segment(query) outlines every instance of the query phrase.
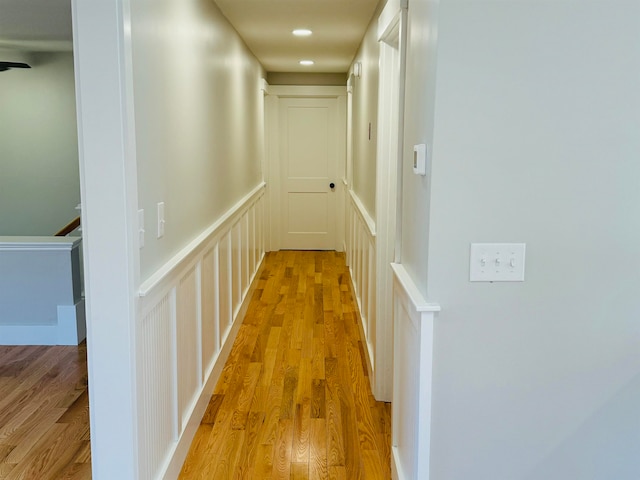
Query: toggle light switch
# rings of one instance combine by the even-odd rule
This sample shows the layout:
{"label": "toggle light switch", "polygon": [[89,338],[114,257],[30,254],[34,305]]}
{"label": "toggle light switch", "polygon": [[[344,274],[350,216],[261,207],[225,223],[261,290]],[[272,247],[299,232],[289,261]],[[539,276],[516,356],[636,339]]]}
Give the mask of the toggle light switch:
{"label": "toggle light switch", "polygon": [[165,233],[165,206],[164,202],[159,202],[157,205],[157,237],[158,239],[163,237]]}
{"label": "toggle light switch", "polygon": [[420,175],[426,175],[427,167],[427,148],[426,144],[420,144],[414,145],[413,168],[413,173]]}
{"label": "toggle light switch", "polygon": [[139,247],[141,250],[144,246],[145,242],[144,209],[139,209],[138,212],[138,219]]}
{"label": "toggle light switch", "polygon": [[489,282],[500,281],[524,281],[525,251],[526,244],[522,243],[516,243],[512,244],[500,243],[493,244],[485,243],[473,243],[470,249],[470,281],[485,281]]}

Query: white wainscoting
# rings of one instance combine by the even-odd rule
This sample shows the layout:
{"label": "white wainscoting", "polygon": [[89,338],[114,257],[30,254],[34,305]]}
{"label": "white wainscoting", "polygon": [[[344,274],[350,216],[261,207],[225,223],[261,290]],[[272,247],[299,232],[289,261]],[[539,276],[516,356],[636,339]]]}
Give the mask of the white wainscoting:
{"label": "white wainscoting", "polygon": [[265,252],[264,207],[265,184],[261,184],[145,283],[140,288],[140,320],[136,330],[137,348],[138,431],[140,479],[176,479],[228,355],[247,308],[253,282],[259,272]]}
{"label": "white wainscoting", "polygon": [[429,480],[431,417],[433,344],[433,327],[436,314],[440,309],[439,305],[426,302],[424,298],[402,264],[392,264],[394,275],[394,377],[393,384],[391,458],[393,480]]}
{"label": "white wainscoting", "polygon": [[376,338],[376,241],[375,224],[357,196],[353,191],[349,191],[346,203],[347,228],[346,237],[346,262],[350,269],[353,289],[359,309],[362,322],[363,335],[366,343],[367,363],[372,388],[375,393]]}

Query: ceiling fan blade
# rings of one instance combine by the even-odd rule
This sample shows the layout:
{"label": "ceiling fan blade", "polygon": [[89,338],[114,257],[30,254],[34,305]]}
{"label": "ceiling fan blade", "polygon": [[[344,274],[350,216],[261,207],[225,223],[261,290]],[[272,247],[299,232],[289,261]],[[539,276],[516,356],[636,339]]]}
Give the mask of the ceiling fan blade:
{"label": "ceiling fan blade", "polygon": [[28,64],[24,63],[14,62],[6,62],[0,61],[0,72],[10,70],[8,69],[17,68],[31,68]]}

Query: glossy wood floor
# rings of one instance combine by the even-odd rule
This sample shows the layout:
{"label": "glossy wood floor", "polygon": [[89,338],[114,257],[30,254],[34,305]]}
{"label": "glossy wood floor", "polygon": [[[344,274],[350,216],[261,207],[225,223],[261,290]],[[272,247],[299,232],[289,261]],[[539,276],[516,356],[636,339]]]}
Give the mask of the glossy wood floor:
{"label": "glossy wood floor", "polygon": [[0,480],[32,480],[91,479],[86,354],[86,344],[75,347],[57,346],[53,347],[39,346],[0,347]]}
{"label": "glossy wood floor", "polygon": [[181,479],[253,479],[257,480],[298,479],[367,480],[390,479],[390,404],[376,402],[371,394],[357,323],[358,319],[349,287],[349,279],[343,255],[332,252],[273,252],[267,255],[264,268],[246,317],[182,469]]}

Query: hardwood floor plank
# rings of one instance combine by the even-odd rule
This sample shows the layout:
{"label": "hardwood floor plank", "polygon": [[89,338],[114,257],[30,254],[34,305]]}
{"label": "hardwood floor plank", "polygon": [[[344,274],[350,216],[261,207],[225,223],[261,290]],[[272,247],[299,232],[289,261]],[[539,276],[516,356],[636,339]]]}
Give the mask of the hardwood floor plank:
{"label": "hardwood floor plank", "polygon": [[91,468],[86,359],[86,343],[76,347],[58,346],[0,346],[0,479],[77,479],[82,480],[91,478]]}
{"label": "hardwood floor plank", "polygon": [[213,428],[213,424],[209,423],[201,423],[201,424],[196,432],[189,451],[181,469],[180,478],[186,479],[199,478],[200,470],[200,465],[203,459],[207,457],[209,445],[209,439],[211,436]]}
{"label": "hardwood floor plank", "polygon": [[[19,443],[19,438],[38,424],[40,418],[54,409],[58,397],[54,390],[50,396],[48,388],[43,390],[26,401],[21,406],[18,410],[12,409],[13,415],[7,418],[4,424],[0,426],[0,442],[4,443],[15,444]],[[66,409],[63,408],[54,410],[61,416],[65,413]]]}
{"label": "hardwood floor plank", "polygon": [[276,363],[278,350],[277,349],[280,338],[280,334],[282,329],[280,326],[272,326],[269,330],[269,336],[263,357],[263,370],[259,384],[264,387],[270,386],[272,379]]}
{"label": "hardwood floor plank", "polygon": [[88,422],[88,392],[86,389],[66,410],[64,414],[59,418],[58,423],[75,423],[79,421],[83,421]]}
{"label": "hardwood floor plank", "polygon": [[292,463],[291,465],[290,480],[309,480],[309,466],[307,462],[302,463]]}
{"label": "hardwood floor plank", "polygon": [[296,479],[329,480],[390,480],[390,409],[388,404],[376,402],[371,394],[365,359],[366,350],[360,337],[359,318],[351,295],[349,274],[342,253],[302,251],[269,252],[260,279],[260,291],[254,295],[244,321],[182,470],[180,478],[255,480]]}
{"label": "hardwood floor plank", "polygon": [[333,466],[329,467],[329,480],[347,480],[346,471],[344,466]]}
{"label": "hardwood floor plank", "polygon": [[237,466],[245,435],[245,431],[241,430],[234,430],[231,434],[227,436],[222,448],[219,453],[215,461],[216,468],[212,478],[223,480],[232,480],[237,471]]}
{"label": "hardwood floor plank", "polygon": [[251,412],[249,416],[244,440],[237,465],[235,478],[246,479],[256,478],[252,476],[258,448],[258,433],[264,422],[265,416],[265,412]]}
{"label": "hardwood floor plank", "polygon": [[282,480],[289,479],[291,466],[291,450],[293,431],[293,421],[289,418],[284,418],[279,420],[277,434],[273,449],[273,459],[272,480]]}
{"label": "hardwood floor plank", "polygon": [[344,457],[347,477],[352,480],[358,480],[363,478],[363,467],[356,421],[355,420],[355,411],[341,398],[341,409],[342,431],[344,438]]}
{"label": "hardwood floor plank", "polygon": [[384,478],[388,474],[382,466],[380,460],[380,456],[378,451],[365,450],[361,450],[361,454],[362,462],[364,467],[364,471],[363,478],[367,479],[370,478]]}
{"label": "hardwood floor plank", "polygon": [[44,413],[36,415],[34,419],[37,423],[25,422],[24,428],[17,431],[14,437],[7,438],[7,442],[15,447],[9,455],[3,460],[7,463],[17,464],[23,461],[27,455],[41,440],[47,432],[56,422],[63,413],[62,409],[55,409],[44,411]]}
{"label": "hardwood floor plank", "polygon": [[309,480],[328,480],[327,455],[327,447],[326,420],[318,418],[310,420],[311,425],[310,442],[309,475]]}
{"label": "hardwood floor plank", "polygon": [[342,417],[340,409],[339,390],[339,383],[336,377],[337,360],[333,358],[326,358],[326,373],[327,377],[325,399],[327,427],[327,461],[329,466],[345,466],[344,437]]}
{"label": "hardwood floor plank", "polygon": [[258,479],[271,479],[271,474],[273,469],[273,465],[272,461],[273,457],[273,445],[269,444],[262,444],[257,446],[255,465],[253,468],[253,478]]}
{"label": "hardwood floor plank", "polygon": [[13,470],[18,467],[16,464],[12,464],[0,463],[0,478],[5,479],[9,476],[12,471]]}
{"label": "hardwood floor plank", "polygon": [[67,466],[62,472],[61,470],[59,477],[56,478],[56,480],[80,480],[88,478],[91,478],[91,467],[90,463],[72,463]]}
{"label": "hardwood floor plank", "polygon": [[219,408],[224,398],[224,395],[215,394],[212,395],[202,420],[200,424],[206,424],[213,425],[215,422]]}
{"label": "hardwood floor plank", "polygon": [[312,382],[312,387],[311,408],[310,417],[316,419],[322,419],[326,418],[326,381],[323,379],[314,379]]}
{"label": "hardwood floor plank", "polygon": [[4,445],[0,444],[0,465],[2,462],[3,464],[5,459],[11,452],[15,447],[16,446],[10,445]]}
{"label": "hardwood floor plank", "polygon": [[82,446],[79,441],[69,442],[66,437],[70,425],[60,424],[53,424],[43,437],[43,442],[30,450],[18,467],[12,470],[10,474],[6,477],[6,480],[29,480],[37,478],[40,480],[52,480],[57,479],[60,472],[70,463]]}
{"label": "hardwood floor plank", "polygon": [[266,411],[266,415],[262,430],[260,433],[260,443],[265,444],[273,445],[276,439],[278,422],[280,418],[280,410],[282,399],[282,386],[279,384],[274,384],[270,389],[267,397],[267,401],[264,407]]}
{"label": "hardwood floor plank", "polygon": [[323,324],[315,324],[313,328],[312,351],[312,370],[311,374],[313,379],[324,379],[325,377],[324,367],[325,349],[325,337],[324,314],[323,317]]}
{"label": "hardwood floor plank", "polygon": [[85,441],[81,442],[82,446],[78,451],[75,458],[73,460],[74,463],[79,463],[90,464],[91,458],[91,449],[90,440]]}
{"label": "hardwood floor plank", "polygon": [[6,346],[3,349],[0,368],[0,377],[18,377],[24,375],[24,371],[33,365],[34,361],[44,354],[48,349],[44,346],[18,346],[14,347]]}
{"label": "hardwood floor plank", "polygon": [[294,419],[293,440],[291,450],[292,450],[291,459],[292,463],[303,463],[308,464],[309,460],[310,438],[310,405],[308,401],[303,403],[297,403],[295,409]]}
{"label": "hardwood floor plank", "polygon": [[262,368],[262,363],[250,363],[245,375],[241,391],[236,402],[236,407],[233,413],[232,425],[232,429],[239,429],[243,430],[246,428],[249,411]]}
{"label": "hardwood floor plank", "polygon": [[280,411],[280,419],[292,419],[294,411],[294,396],[298,381],[298,370],[294,367],[289,367],[285,373],[282,401]]}
{"label": "hardwood floor plank", "polygon": [[302,357],[298,363],[298,383],[296,391],[295,400],[296,404],[310,404],[312,393],[311,357]]}

